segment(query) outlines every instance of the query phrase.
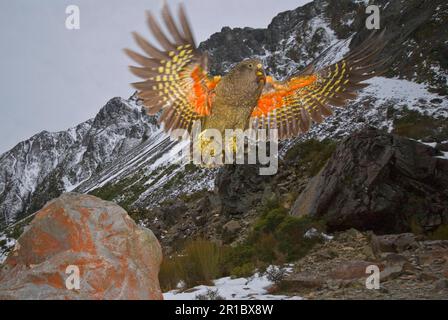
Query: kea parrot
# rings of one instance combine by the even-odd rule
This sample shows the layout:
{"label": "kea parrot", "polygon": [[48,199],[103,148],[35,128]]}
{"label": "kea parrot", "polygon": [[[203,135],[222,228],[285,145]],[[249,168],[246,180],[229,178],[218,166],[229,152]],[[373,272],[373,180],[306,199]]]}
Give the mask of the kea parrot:
{"label": "kea parrot", "polygon": [[203,129],[216,129],[224,133],[224,129],[277,129],[279,139],[287,139],[308,131],[313,122],[320,123],[327,117],[333,114],[333,107],[343,107],[349,100],[355,98],[359,90],[367,86],[363,81],[384,73],[385,60],[378,60],[379,54],[385,46],[384,31],[379,34],[374,32],[360,45],[339,61],[326,67],[317,70],[313,63],[281,81],[266,75],[262,60],[249,58],[235,65],[226,75],[212,77],[209,73],[208,54],[198,50],[183,6],[179,5],[178,22],[174,19],[166,3],[162,10],[162,17],[169,35],[164,32],[152,14],[148,12],[147,21],[149,27],[159,44],[158,48],[136,33],[132,33],[143,54],[125,48],[126,53],[139,66],[130,66],[130,71],[144,81],[131,84],[136,88],[138,95],[150,115],[160,113],[159,120],[167,132],[176,129],[192,130],[193,122],[199,120]]}

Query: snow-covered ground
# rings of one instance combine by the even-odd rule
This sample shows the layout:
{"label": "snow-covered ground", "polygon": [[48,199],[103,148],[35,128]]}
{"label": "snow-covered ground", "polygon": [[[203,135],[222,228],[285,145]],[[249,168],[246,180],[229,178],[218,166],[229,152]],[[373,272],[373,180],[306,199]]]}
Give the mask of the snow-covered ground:
{"label": "snow-covered ground", "polygon": [[427,88],[426,84],[420,84],[402,79],[377,77],[364,81],[370,85],[359,92],[357,99],[350,101],[345,108],[334,108],[335,114],[319,124],[315,123],[310,129],[308,133],[302,135],[285,143],[279,155],[284,156],[287,150],[298,141],[304,141],[313,138],[320,140],[327,139],[340,139],[349,135],[352,133],[368,126],[387,130],[392,133],[394,127],[394,117],[388,116],[388,112],[391,108],[398,111],[398,115],[404,110],[411,110],[427,116],[438,118],[448,118],[448,98],[431,92]]}
{"label": "snow-covered ground", "polygon": [[16,240],[8,237],[5,234],[1,233],[0,234],[0,265],[6,260],[7,256],[10,251],[11,248],[15,246]]}
{"label": "snow-covered ground", "polygon": [[394,102],[396,110],[406,107],[407,109],[417,111],[423,114],[438,117],[448,117],[448,98],[429,92],[426,85],[402,79],[379,77],[375,77],[364,82],[371,84],[360,92],[360,97],[370,96],[376,99],[375,108],[386,102]]}
{"label": "snow-covered ground", "polygon": [[214,286],[209,286],[201,285],[185,291],[175,290],[164,293],[164,300],[196,300],[198,295],[206,295],[210,290],[216,292],[221,297],[227,300],[302,300],[302,298],[298,296],[290,296],[269,294],[267,289],[274,284],[272,281],[268,280],[267,276],[256,273],[255,275],[249,278],[239,278],[233,279],[229,277],[226,277],[214,280]]}

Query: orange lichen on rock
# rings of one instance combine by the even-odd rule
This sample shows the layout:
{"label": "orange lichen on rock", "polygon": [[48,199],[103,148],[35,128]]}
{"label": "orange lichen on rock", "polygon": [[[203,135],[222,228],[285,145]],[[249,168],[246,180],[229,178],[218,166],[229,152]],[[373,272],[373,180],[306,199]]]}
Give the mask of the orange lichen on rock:
{"label": "orange lichen on rock", "polygon": [[[92,196],[69,193],[47,204],[35,217],[30,226],[18,240],[16,247],[6,260],[4,268],[0,270],[0,299],[150,299],[162,299],[158,278],[158,274],[162,256],[160,244],[150,230],[136,225],[123,209],[111,202],[104,201]],[[66,281],[71,274],[67,272],[67,266],[75,266],[79,269],[80,290],[71,290],[66,287]]]}
{"label": "orange lichen on rock", "polygon": [[65,287],[64,281],[60,274],[58,273],[53,273],[51,274],[46,274],[38,276],[31,276],[30,279],[31,282],[36,285],[48,285],[54,288],[60,289],[64,289]]}

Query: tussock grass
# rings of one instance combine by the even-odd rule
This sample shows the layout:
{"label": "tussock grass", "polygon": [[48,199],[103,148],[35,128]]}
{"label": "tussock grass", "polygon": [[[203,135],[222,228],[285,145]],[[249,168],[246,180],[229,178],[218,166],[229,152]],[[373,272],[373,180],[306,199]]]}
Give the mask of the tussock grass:
{"label": "tussock grass", "polygon": [[307,254],[320,239],[309,239],[304,237],[304,233],[312,227],[322,231],[326,230],[323,222],[313,220],[307,217],[291,217],[286,210],[280,206],[278,202],[274,201],[267,204],[259,216],[247,238],[244,242],[234,246],[220,246],[208,240],[198,239],[188,242],[178,255],[165,258],[160,271],[159,280],[164,291],[174,289],[180,281],[184,282],[186,288],[192,287],[203,284],[208,285],[212,284],[212,280],[225,276],[240,277],[252,276],[255,271],[264,272],[268,266],[272,264],[279,265],[299,259]]}
{"label": "tussock grass", "polygon": [[212,280],[221,276],[222,272],[220,265],[222,258],[222,248],[210,241],[202,239],[197,239],[187,243],[184,249],[178,255],[171,257],[166,257],[163,261],[159,275],[159,280],[163,290],[170,290],[175,288],[179,282],[183,281],[186,287],[193,287],[199,285],[212,285]]}

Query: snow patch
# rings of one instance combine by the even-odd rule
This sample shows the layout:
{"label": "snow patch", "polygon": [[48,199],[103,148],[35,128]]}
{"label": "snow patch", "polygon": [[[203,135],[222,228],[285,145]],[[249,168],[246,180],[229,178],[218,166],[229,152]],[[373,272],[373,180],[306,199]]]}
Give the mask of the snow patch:
{"label": "snow patch", "polygon": [[274,283],[268,280],[266,276],[256,273],[253,277],[247,278],[241,278],[233,279],[229,277],[226,277],[215,280],[213,286],[207,286],[203,285],[195,287],[187,292],[182,292],[179,290],[174,290],[164,293],[164,300],[195,300],[197,296],[206,294],[208,290],[216,291],[222,297],[227,300],[300,300],[304,299],[298,296],[275,295],[269,294],[267,290]]}
{"label": "snow patch", "polygon": [[0,233],[0,266],[5,261],[11,249],[15,246],[16,242],[16,240],[12,238],[7,237],[4,233]]}
{"label": "snow patch", "polygon": [[433,148],[435,148],[437,144],[437,142],[433,142],[429,143],[430,142],[425,142],[418,140],[417,141],[425,145],[429,146]]}
{"label": "snow patch", "polygon": [[368,5],[370,0],[352,0],[353,3],[360,4],[364,4],[366,6]]}
{"label": "snow patch", "polygon": [[444,159],[448,160],[448,152],[446,152],[442,151],[442,155],[440,156],[436,156],[436,158]]}
{"label": "snow patch", "polygon": [[326,241],[331,241],[334,237],[335,236],[328,235],[322,232],[320,232],[315,228],[310,228],[304,235],[304,237],[308,239],[317,238],[321,238]]}
{"label": "snow patch", "polygon": [[[375,77],[364,82],[371,84],[361,92],[360,96],[370,95],[376,99],[376,105],[386,102],[394,102],[395,108],[400,109],[405,108],[419,112],[423,114],[438,117],[448,117],[448,98],[429,92],[427,88],[424,84],[420,84],[406,80],[393,78]],[[435,99],[440,99],[442,103],[436,103],[430,102]]]}

